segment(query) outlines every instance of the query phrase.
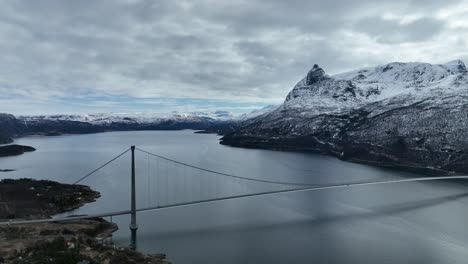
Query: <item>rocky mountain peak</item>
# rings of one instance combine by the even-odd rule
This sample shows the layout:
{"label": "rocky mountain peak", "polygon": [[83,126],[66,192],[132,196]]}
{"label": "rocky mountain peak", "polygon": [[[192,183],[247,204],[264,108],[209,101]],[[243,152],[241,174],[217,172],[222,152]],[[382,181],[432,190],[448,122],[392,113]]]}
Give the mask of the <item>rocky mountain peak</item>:
{"label": "rocky mountain peak", "polygon": [[455,61],[451,61],[445,64],[444,65],[449,68],[451,72],[457,73],[466,72],[467,70],[467,69],[463,61],[459,60],[453,60]]}
{"label": "rocky mountain peak", "polygon": [[315,64],[314,64],[313,68],[308,72],[306,79],[306,85],[311,85],[317,82],[318,81],[325,79],[327,76],[325,72],[319,65]]}
{"label": "rocky mountain peak", "polygon": [[435,64],[415,62],[395,62],[329,76],[317,65],[293,88],[279,108],[257,119],[246,120],[233,132],[223,138],[221,143],[236,146],[252,146],[291,149],[313,149],[323,153],[329,153],[347,159],[370,161],[376,164],[382,164],[403,166],[408,165],[413,168],[415,164],[423,170],[435,168],[439,171],[468,172],[468,157],[466,153],[468,146],[468,109],[466,105],[468,98],[468,74],[464,63],[458,60],[443,64]]}

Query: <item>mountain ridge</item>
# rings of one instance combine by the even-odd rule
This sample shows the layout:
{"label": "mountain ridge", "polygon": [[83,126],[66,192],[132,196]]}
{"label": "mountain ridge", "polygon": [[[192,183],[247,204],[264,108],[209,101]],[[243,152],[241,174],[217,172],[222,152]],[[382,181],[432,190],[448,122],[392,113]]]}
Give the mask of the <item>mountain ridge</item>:
{"label": "mountain ridge", "polygon": [[[183,129],[208,130],[214,127],[218,127],[224,129],[237,122],[263,114],[272,106],[269,106],[264,109],[258,109],[246,114],[235,116],[230,112],[221,110],[210,112],[186,112],[154,113],[150,112],[114,113],[78,114],[33,115],[24,115],[16,117],[10,114],[0,114],[0,144],[12,143],[14,138],[29,135],[44,135],[53,136],[63,134],[75,134],[94,133],[110,131],[151,130],[179,130]],[[214,133],[217,131],[209,131],[208,132]]]}
{"label": "mountain ridge", "polygon": [[246,122],[235,131],[223,137],[220,143],[233,146],[311,150],[334,155],[344,159],[359,160],[369,162],[410,167],[432,168],[449,171],[468,172],[468,167],[460,161],[468,161],[468,139],[464,139],[468,134],[468,75],[464,63],[458,60],[443,64],[413,63],[391,63],[329,76],[318,65],[314,65],[304,78],[299,81],[287,96],[283,104],[273,111],[260,119]]}

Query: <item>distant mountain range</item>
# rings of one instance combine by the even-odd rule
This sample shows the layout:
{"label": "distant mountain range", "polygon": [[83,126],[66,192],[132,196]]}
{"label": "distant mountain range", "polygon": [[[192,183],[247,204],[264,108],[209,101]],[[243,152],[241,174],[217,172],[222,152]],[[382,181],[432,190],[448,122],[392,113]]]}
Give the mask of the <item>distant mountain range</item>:
{"label": "distant mountain range", "polygon": [[223,137],[221,143],[234,146],[303,150],[311,150],[335,155],[343,159],[408,168],[425,168],[443,171],[468,172],[468,73],[463,61],[457,60],[445,64],[437,65],[425,63],[392,63],[375,67],[371,67],[331,76],[327,75],[321,67],[316,64],[300,82],[290,92],[282,105],[272,111],[244,121],[237,125],[236,129]]}
{"label": "distant mountain range", "polygon": [[73,115],[43,115],[21,116],[16,117],[10,114],[0,114],[0,144],[11,143],[13,138],[32,134],[37,135],[43,135],[78,134],[111,131],[142,130],[178,130],[182,129],[209,130],[215,127],[226,127],[237,122],[263,114],[271,108],[270,106],[263,109],[256,110],[251,113],[236,116],[227,111],[201,112],[181,113],[177,112],[167,113],[149,113],[145,112],[135,113],[108,113]]}
{"label": "distant mountain range", "polygon": [[28,124],[36,122],[53,121],[63,121],[82,122],[97,125],[109,125],[113,123],[132,124],[138,123],[139,124],[152,124],[161,123],[169,121],[180,122],[191,122],[214,121],[221,121],[230,120],[236,117],[231,112],[225,111],[216,111],[214,112],[201,112],[179,113],[180,112],[162,113],[134,112],[130,113],[104,113],[75,115],[47,115],[25,116],[20,116],[17,118]]}
{"label": "distant mountain range", "polygon": [[237,117],[226,111],[158,114],[138,113],[122,113],[79,115],[22,116],[17,117],[7,114],[0,114],[0,143],[8,143],[15,137],[33,134],[50,135],[132,130],[167,130],[190,129],[202,130],[207,133],[224,134],[221,143],[232,146],[292,150],[304,150],[331,154],[346,160],[442,173],[459,172],[468,172],[468,72],[463,62],[459,60],[443,64],[413,63],[392,63],[329,76],[320,66],[315,65],[287,96],[283,104],[278,106],[269,106]]}

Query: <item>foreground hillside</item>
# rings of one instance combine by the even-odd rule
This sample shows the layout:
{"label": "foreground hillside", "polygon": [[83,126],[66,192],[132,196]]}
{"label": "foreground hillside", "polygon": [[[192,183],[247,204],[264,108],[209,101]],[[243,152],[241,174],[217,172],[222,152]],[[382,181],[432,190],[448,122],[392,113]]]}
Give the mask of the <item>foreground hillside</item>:
{"label": "foreground hillside", "polygon": [[304,79],[300,81],[288,95],[284,103],[274,111],[245,121],[235,131],[223,137],[221,143],[234,146],[310,150],[332,154],[345,159],[395,166],[431,168],[445,171],[468,172],[468,74],[463,61],[454,61],[441,65],[435,65],[424,63],[392,63],[331,76],[327,75],[318,65],[314,66]]}
{"label": "foreground hillside", "polygon": [[53,215],[75,209],[98,198],[100,194],[86,186],[78,185],[63,184],[51,181],[27,179],[2,179],[0,183],[0,222],[4,222],[0,226],[0,263],[29,264],[37,264],[48,263],[52,264],[75,263],[144,263],[167,264],[164,254],[146,255],[129,248],[115,247],[102,242],[108,240],[118,228],[116,224],[108,222],[100,218],[59,222],[19,224],[5,224],[5,221],[25,219],[38,219],[49,218]]}

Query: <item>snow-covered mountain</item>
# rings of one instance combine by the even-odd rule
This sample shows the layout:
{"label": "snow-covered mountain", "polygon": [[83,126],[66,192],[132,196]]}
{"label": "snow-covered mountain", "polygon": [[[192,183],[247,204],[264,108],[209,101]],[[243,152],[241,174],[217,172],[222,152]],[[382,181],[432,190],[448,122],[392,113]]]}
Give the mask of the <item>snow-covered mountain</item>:
{"label": "snow-covered mountain", "polygon": [[0,144],[11,143],[13,138],[31,134],[50,135],[92,133],[110,131],[135,130],[174,130],[187,129],[202,130],[208,133],[221,133],[228,130],[231,131],[243,120],[264,114],[274,109],[273,105],[261,109],[255,110],[249,113],[237,116],[228,111],[199,112],[179,113],[181,112],[161,113],[141,112],[121,113],[74,114],[70,115],[63,114],[59,115],[40,115],[20,116],[16,117],[10,114],[0,114]]}
{"label": "snow-covered mountain", "polygon": [[177,112],[165,113],[151,113],[147,112],[129,113],[105,113],[74,115],[48,115],[26,116],[19,116],[18,120],[26,127],[25,131],[30,134],[46,134],[53,135],[65,133],[71,134],[80,133],[91,133],[109,131],[136,130],[172,130],[187,129],[204,130],[216,124],[225,122],[235,117],[230,112],[224,111],[216,111],[214,112],[201,112],[181,113]]}
{"label": "snow-covered mountain", "polygon": [[399,96],[409,96],[415,100],[418,100],[438,94],[458,93],[460,89],[465,89],[468,82],[465,65],[462,61],[458,60],[441,65],[434,65],[426,63],[392,63],[329,76],[318,65],[314,65],[305,78],[300,81],[289,94],[283,104],[283,108],[298,108],[314,110],[318,113],[329,113],[358,108],[367,104]]}
{"label": "snow-covered mountain", "polygon": [[228,111],[200,112],[179,113],[181,112],[162,113],[141,112],[123,113],[105,113],[74,115],[41,115],[19,116],[17,120],[24,128],[24,134],[42,134],[55,135],[65,133],[71,134],[80,133],[91,133],[107,131],[136,130],[172,130],[187,129],[204,130],[215,133],[226,128],[230,128],[245,119],[250,118],[267,113],[274,108],[270,106],[263,109],[256,110],[247,114],[237,116]]}
{"label": "snow-covered mountain", "polygon": [[281,106],[260,118],[254,118],[243,122],[244,125],[222,139],[222,143],[230,145],[302,149],[312,149],[323,152],[331,153],[344,158],[410,166],[435,167],[448,170],[468,171],[468,95],[468,73],[463,61],[457,60],[445,64],[411,63],[394,63],[362,69],[330,76],[316,64],[307,74],[290,92]]}
{"label": "snow-covered mountain", "polygon": [[26,123],[44,121],[63,121],[82,122],[97,125],[108,125],[113,123],[136,124],[134,123],[143,124],[156,124],[170,121],[175,122],[203,122],[207,121],[210,122],[230,120],[235,117],[232,113],[225,111],[216,111],[214,112],[202,112],[180,113],[179,112],[163,113],[136,112],[132,113],[104,113],[75,115],[48,115],[26,116],[19,116],[18,118]]}

